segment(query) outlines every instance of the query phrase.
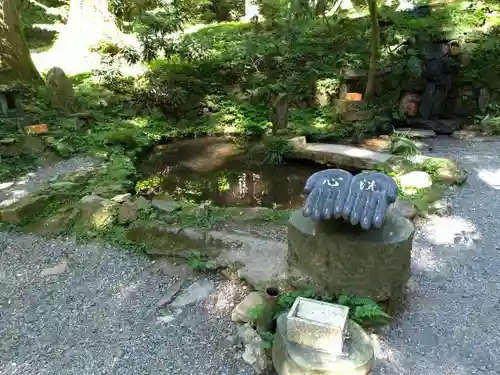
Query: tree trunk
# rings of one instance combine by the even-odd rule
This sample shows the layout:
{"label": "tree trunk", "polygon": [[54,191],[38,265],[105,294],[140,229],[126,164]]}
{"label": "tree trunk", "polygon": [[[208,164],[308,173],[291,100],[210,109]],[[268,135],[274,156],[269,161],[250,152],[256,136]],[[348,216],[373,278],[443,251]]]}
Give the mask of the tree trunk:
{"label": "tree trunk", "polygon": [[222,0],[212,0],[212,6],[217,22],[223,22],[230,21],[231,17],[230,13],[231,9],[227,2]]}
{"label": "tree trunk", "polygon": [[9,80],[13,80],[32,81],[41,80],[41,77],[35,66],[31,57],[30,52],[21,30],[19,16],[17,10],[17,0],[0,0],[0,83],[5,83]]}
{"label": "tree trunk", "polygon": [[370,100],[373,94],[375,83],[379,49],[380,45],[380,32],[378,20],[377,5],[376,0],[368,0],[369,9],[370,13],[372,34],[371,41],[371,56],[366,89],[365,94],[365,99]]}

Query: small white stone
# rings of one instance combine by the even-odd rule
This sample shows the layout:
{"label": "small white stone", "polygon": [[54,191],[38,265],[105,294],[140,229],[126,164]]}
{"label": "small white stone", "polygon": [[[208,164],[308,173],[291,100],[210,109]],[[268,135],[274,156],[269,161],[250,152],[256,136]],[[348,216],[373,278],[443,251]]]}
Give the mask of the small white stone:
{"label": "small white stone", "polygon": [[234,322],[243,322],[245,323],[250,321],[248,314],[249,310],[255,307],[264,303],[264,298],[260,293],[256,292],[252,292],[241,301],[233,310],[231,316],[231,320]]}
{"label": "small white stone", "polygon": [[427,188],[432,186],[432,179],[430,175],[426,172],[422,171],[415,171],[399,176],[399,180],[402,188],[405,192],[408,191],[410,192],[416,190]]}
{"label": "small white stone", "polygon": [[63,261],[55,266],[46,268],[43,269],[40,274],[41,277],[52,276],[64,273],[67,270],[68,266],[66,261]]}
{"label": "small white stone", "polygon": [[215,289],[215,284],[211,281],[206,279],[202,279],[197,281],[192,284],[180,295],[171,303],[171,306],[175,308],[182,307],[190,304],[204,299],[210,295]]}
{"label": "small white stone", "polygon": [[175,317],[171,315],[163,315],[165,316],[160,316],[156,319],[162,323],[169,323],[175,320]]}

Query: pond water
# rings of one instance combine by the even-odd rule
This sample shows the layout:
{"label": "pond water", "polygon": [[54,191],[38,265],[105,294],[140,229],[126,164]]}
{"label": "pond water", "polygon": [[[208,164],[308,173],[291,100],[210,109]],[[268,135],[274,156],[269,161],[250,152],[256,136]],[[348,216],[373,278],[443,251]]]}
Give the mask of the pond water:
{"label": "pond water", "polygon": [[310,175],[325,168],[321,166],[294,162],[276,165],[261,165],[251,162],[251,158],[230,139],[220,138],[199,138],[179,141],[159,146],[155,150],[139,167],[148,195],[166,193],[177,199],[183,198],[198,203],[209,201],[218,206],[249,206],[278,207],[283,209],[296,208],[302,205],[305,197],[303,193],[304,184]]}

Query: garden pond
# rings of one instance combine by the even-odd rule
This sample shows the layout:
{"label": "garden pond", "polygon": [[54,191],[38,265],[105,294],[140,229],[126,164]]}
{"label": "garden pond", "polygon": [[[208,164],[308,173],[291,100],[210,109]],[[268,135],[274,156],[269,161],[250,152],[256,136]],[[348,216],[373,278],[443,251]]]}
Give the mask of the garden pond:
{"label": "garden pond", "polygon": [[208,137],[177,141],[155,147],[154,151],[138,166],[143,179],[138,184],[139,191],[147,196],[167,194],[172,198],[186,200],[195,203],[210,201],[215,205],[223,207],[233,206],[250,207],[260,206],[273,208],[290,209],[300,207],[304,201],[303,189],[308,176],[324,168],[323,166],[301,162],[288,162],[277,164],[262,164],[262,155],[255,157],[251,151],[258,142],[243,147],[230,138]]}

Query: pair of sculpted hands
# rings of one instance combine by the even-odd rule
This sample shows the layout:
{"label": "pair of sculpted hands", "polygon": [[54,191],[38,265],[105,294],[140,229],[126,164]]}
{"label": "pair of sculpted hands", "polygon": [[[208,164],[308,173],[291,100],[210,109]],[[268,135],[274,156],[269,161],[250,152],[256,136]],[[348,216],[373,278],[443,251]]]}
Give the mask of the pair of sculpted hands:
{"label": "pair of sculpted hands", "polygon": [[379,172],[363,172],[355,176],[345,170],[335,169],[328,169],[316,173],[309,177],[304,189],[308,196],[303,211],[304,216],[317,220],[328,220],[332,218],[342,218],[354,225],[360,224],[362,228],[367,230],[372,227],[379,228],[384,224],[387,206],[396,200],[398,189],[396,183],[391,177]]}

